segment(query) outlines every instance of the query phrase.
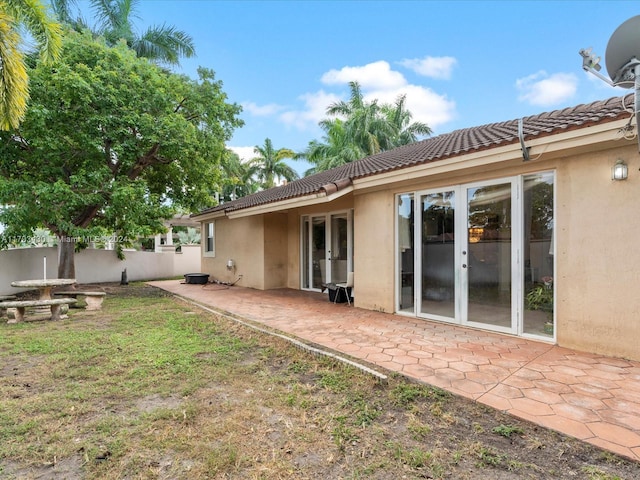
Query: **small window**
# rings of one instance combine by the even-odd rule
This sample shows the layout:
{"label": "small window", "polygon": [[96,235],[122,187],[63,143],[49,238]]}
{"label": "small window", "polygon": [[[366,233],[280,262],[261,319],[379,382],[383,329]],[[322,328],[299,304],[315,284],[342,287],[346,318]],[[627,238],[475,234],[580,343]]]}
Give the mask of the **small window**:
{"label": "small window", "polygon": [[204,255],[207,256],[211,256],[211,257],[215,256],[215,222],[207,223],[205,225],[206,238]]}

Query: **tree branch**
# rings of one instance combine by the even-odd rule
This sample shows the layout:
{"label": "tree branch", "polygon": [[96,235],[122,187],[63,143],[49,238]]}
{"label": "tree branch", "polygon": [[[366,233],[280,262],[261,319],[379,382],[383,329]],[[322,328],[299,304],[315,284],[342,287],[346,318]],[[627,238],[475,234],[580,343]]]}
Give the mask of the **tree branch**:
{"label": "tree branch", "polygon": [[186,102],[187,98],[183,98],[181,102],[178,104],[174,110],[174,113],[176,113],[181,109],[185,102]]}
{"label": "tree branch", "polygon": [[174,159],[168,159],[158,156],[158,152],[160,148],[160,144],[156,142],[149,150],[146,154],[138,158],[136,162],[133,166],[128,173],[128,178],[131,180],[135,180],[140,174],[143,170],[152,165],[159,164],[170,164]]}
{"label": "tree branch", "polygon": [[99,205],[86,206],[83,211],[73,220],[73,224],[78,227],[85,228],[90,224],[93,219],[97,214],[100,207]]}

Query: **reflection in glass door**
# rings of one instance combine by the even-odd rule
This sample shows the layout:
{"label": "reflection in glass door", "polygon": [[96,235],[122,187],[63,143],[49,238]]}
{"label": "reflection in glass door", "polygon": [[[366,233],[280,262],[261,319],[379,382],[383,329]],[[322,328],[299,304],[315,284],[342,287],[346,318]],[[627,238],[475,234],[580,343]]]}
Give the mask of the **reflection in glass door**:
{"label": "reflection in glass door", "polygon": [[326,221],[324,216],[320,217],[311,217],[311,257],[313,269],[311,288],[316,289],[320,289],[323,283],[326,283],[327,274],[326,235]]}
{"label": "reflection in glass door", "polygon": [[438,192],[421,195],[420,199],[421,213],[421,269],[420,284],[421,300],[420,313],[427,315],[453,320],[455,316],[456,295],[455,280],[455,195],[454,191]]}
{"label": "reflection in glass door", "polygon": [[344,283],[347,281],[348,247],[348,218],[347,213],[331,214],[331,245],[330,249],[331,275],[331,283]]}
{"label": "reflection in glass door", "polygon": [[307,289],[320,289],[322,285],[326,280],[326,223],[325,216],[317,216],[315,217],[303,217],[301,227],[301,263],[302,267],[301,278],[302,288]]}
{"label": "reflection in glass door", "polygon": [[493,326],[500,330],[513,331],[512,297],[512,182],[466,187],[467,212],[466,243],[463,247],[463,258],[462,269],[463,279],[466,273],[466,298],[462,305],[466,307],[466,312],[463,316],[467,322],[475,322]]}
{"label": "reflection in glass door", "polygon": [[352,246],[353,228],[353,216],[351,211],[302,217],[301,226],[301,284],[303,289],[322,290],[323,284],[346,282],[348,272],[353,270],[353,250]]}

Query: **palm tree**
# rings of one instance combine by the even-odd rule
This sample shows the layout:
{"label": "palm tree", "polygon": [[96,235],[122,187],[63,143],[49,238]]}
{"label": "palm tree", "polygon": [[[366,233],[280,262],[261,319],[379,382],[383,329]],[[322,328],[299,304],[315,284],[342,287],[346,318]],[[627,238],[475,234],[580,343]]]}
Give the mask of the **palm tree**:
{"label": "palm tree", "polygon": [[382,109],[386,117],[387,121],[393,129],[393,136],[390,140],[389,148],[393,148],[404,145],[416,142],[420,136],[427,136],[432,134],[432,130],[426,123],[420,122],[411,122],[412,117],[412,113],[406,109],[406,95],[400,95],[393,106],[389,105],[384,105]]}
{"label": "palm tree", "polygon": [[[103,36],[109,45],[114,45],[121,40],[125,40],[128,46],[136,52],[138,56],[162,63],[173,65],[177,65],[181,57],[189,58],[195,56],[195,49],[192,38],[186,33],[166,24],[159,26],[151,26],[141,35],[136,34],[132,20],[135,10],[141,0],[91,0],[91,4],[96,16],[97,24],[93,30],[94,34]],[[71,6],[76,4],[76,0],[51,0],[54,10],[61,20],[70,25],[77,30],[88,28],[86,21],[79,16],[74,19],[71,13]]]}
{"label": "palm tree", "polygon": [[257,156],[249,161],[250,172],[260,180],[263,188],[266,189],[274,187],[276,179],[284,179],[290,181],[300,178],[293,168],[286,164],[283,160],[287,158],[293,159],[297,156],[292,150],[284,148],[275,150],[270,139],[266,138],[263,146],[254,146],[254,152]]}
{"label": "palm tree", "polygon": [[40,57],[44,61],[51,61],[59,57],[62,47],[62,27],[52,19],[45,5],[39,0],[4,0],[0,5],[0,130],[8,130],[17,127],[25,114],[29,97],[27,67],[25,62],[24,43],[21,34],[21,28],[25,28],[33,37],[38,44]]}
{"label": "palm tree", "polygon": [[344,128],[346,135],[367,155],[371,155],[381,152],[388,143],[387,139],[392,135],[392,131],[382,112],[381,107],[376,100],[369,102],[365,102],[360,86],[358,82],[349,82],[351,93],[348,102],[341,101],[330,105],[327,109],[327,114],[334,116],[342,116],[345,120]]}
{"label": "palm tree", "polygon": [[365,157],[366,153],[355,143],[349,138],[345,127],[345,122],[339,119],[326,119],[319,123],[320,127],[326,132],[322,141],[312,140],[305,151],[296,154],[296,159],[304,159],[315,166],[305,171],[305,176],[331,169],[356,160]]}
{"label": "palm tree", "polygon": [[230,201],[256,192],[259,186],[252,178],[252,173],[249,165],[241,160],[238,155],[230,150],[226,150],[221,160],[221,166],[223,173],[222,184],[221,201]]}
{"label": "palm tree", "polygon": [[394,104],[385,104],[379,105],[377,99],[366,103],[358,82],[349,82],[351,92],[349,100],[331,104],[327,109],[327,114],[340,118],[322,120],[319,125],[326,132],[323,141],[312,140],[306,150],[297,154],[295,158],[304,158],[315,166],[304,173],[307,175],[322,171],[403,145],[415,142],[422,136],[431,135],[431,129],[423,122],[411,122],[412,114],[406,107],[406,95],[399,96]]}

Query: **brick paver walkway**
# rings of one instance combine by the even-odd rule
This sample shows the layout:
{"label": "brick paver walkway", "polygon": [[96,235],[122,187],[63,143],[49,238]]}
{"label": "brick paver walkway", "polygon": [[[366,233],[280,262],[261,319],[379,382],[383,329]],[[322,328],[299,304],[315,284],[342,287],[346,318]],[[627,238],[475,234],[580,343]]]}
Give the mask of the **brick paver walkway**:
{"label": "brick paver walkway", "polygon": [[640,362],[585,353],[538,342],[451,325],[365,310],[328,302],[326,295],[287,289],[264,291],[211,284],[203,285],[185,284],[175,280],[148,283],[200,304],[256,322],[304,340],[442,388],[530,421],[572,436],[635,460],[640,460]]}

